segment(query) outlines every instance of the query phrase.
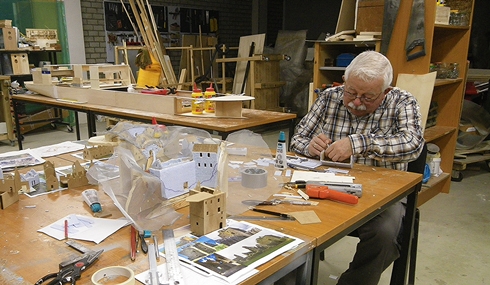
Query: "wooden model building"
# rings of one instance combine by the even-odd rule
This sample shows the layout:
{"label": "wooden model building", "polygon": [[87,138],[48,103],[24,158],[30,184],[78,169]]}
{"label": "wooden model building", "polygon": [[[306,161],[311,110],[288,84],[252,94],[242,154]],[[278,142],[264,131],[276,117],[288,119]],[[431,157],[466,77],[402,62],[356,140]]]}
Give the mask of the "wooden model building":
{"label": "wooden model building", "polygon": [[84,167],[82,167],[78,161],[77,162],[76,160],[72,166],[72,173],[67,175],[68,181],[68,188],[74,188],[87,185],[89,184],[86,175],[86,171]]}
{"label": "wooden model building", "polygon": [[90,160],[103,158],[112,155],[114,151],[114,147],[111,145],[103,145],[99,146],[95,146],[90,148],[85,147],[85,148],[83,152],[83,158],[86,160]]}
{"label": "wooden model building", "polygon": [[193,192],[198,192],[191,195],[186,199],[189,203],[190,215],[190,225],[192,233],[198,236],[201,236],[226,226],[226,193],[207,187],[198,186]]}
{"label": "wooden model building", "polygon": [[7,176],[2,180],[0,180],[0,205],[2,209],[6,208],[19,200],[18,191],[22,189],[22,185],[19,172],[16,170],[14,176]]}
{"label": "wooden model building", "polygon": [[45,175],[46,185],[46,190],[48,191],[55,190],[60,188],[60,185],[58,179],[56,175],[55,168],[53,163],[49,161],[46,161],[43,166]]}

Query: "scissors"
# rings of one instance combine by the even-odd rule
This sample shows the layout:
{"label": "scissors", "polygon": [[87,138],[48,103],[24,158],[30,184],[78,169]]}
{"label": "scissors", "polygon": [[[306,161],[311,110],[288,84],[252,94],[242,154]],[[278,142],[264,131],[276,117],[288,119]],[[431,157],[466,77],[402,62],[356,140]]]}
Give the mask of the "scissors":
{"label": "scissors", "polygon": [[96,261],[103,251],[102,250],[86,253],[81,256],[60,263],[59,268],[60,268],[59,272],[47,274],[36,282],[35,285],[45,284],[50,285],[62,285],[68,283],[74,285],[79,278],[81,277],[81,273]]}

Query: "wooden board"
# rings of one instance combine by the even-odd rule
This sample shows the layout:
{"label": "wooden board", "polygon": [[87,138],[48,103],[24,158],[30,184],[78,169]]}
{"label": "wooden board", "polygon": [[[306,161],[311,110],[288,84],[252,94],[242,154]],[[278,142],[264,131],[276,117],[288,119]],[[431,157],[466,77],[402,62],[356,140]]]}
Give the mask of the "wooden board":
{"label": "wooden board", "polygon": [[436,72],[432,72],[425,74],[399,74],[397,80],[396,86],[411,93],[417,100],[420,106],[420,110],[422,117],[421,125],[424,130],[427,119],[431,100],[435,82],[436,78]]}
{"label": "wooden board", "polygon": [[29,63],[27,53],[17,53],[15,54],[11,54],[11,62],[14,76],[15,75],[19,75],[28,74],[30,73],[29,68]]}
{"label": "wooden board", "polygon": [[[249,57],[250,47],[252,43],[255,43],[254,54],[262,54],[263,52],[265,40],[265,34],[259,34],[253,35],[240,37],[239,47],[238,52],[238,58],[245,58]],[[238,61],[236,65],[235,75],[233,83],[233,94],[241,94],[242,86],[244,82],[244,77],[247,64],[247,61]],[[245,94],[250,95],[250,92]]]}

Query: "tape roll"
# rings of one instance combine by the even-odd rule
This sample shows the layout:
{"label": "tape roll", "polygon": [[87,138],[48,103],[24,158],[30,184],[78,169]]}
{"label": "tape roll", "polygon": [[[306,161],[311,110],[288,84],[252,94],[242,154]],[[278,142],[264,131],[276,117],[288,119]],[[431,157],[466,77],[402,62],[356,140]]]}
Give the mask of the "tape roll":
{"label": "tape roll", "polygon": [[242,186],[246,187],[247,188],[262,188],[267,186],[267,170],[260,168],[246,168],[241,171],[242,178],[241,181]]}
{"label": "tape roll", "polygon": [[[98,285],[110,284],[119,285],[135,285],[135,276],[133,270],[127,267],[119,266],[113,266],[111,267],[107,267],[99,270],[93,274],[91,279],[93,284]],[[124,281],[120,279],[126,278]],[[112,283],[114,282],[120,282],[118,283]]]}

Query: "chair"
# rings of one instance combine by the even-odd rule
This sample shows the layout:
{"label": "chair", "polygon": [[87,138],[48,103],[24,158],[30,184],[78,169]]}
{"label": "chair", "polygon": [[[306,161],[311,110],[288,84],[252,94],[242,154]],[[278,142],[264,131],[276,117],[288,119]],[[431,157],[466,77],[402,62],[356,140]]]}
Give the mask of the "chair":
{"label": "chair", "polygon": [[[394,262],[392,272],[390,283],[391,285],[406,284],[407,270],[408,269],[408,284],[414,284],[416,264],[417,245],[418,239],[418,233],[420,217],[420,212],[417,207],[413,213],[408,208],[405,216],[413,214],[414,215],[413,224],[409,224],[404,218],[402,230],[406,231],[412,228],[412,236],[408,238],[404,238],[401,243],[400,257]],[[426,166],[427,147],[424,142],[423,150],[417,159],[409,163],[407,171],[417,173],[424,174],[425,164]],[[415,194],[417,195],[411,195],[406,199],[415,199],[414,203],[417,204],[417,196],[420,191],[423,183],[421,182],[416,185]],[[356,230],[347,236],[358,237]],[[325,260],[324,252],[320,252],[320,260]]]}

